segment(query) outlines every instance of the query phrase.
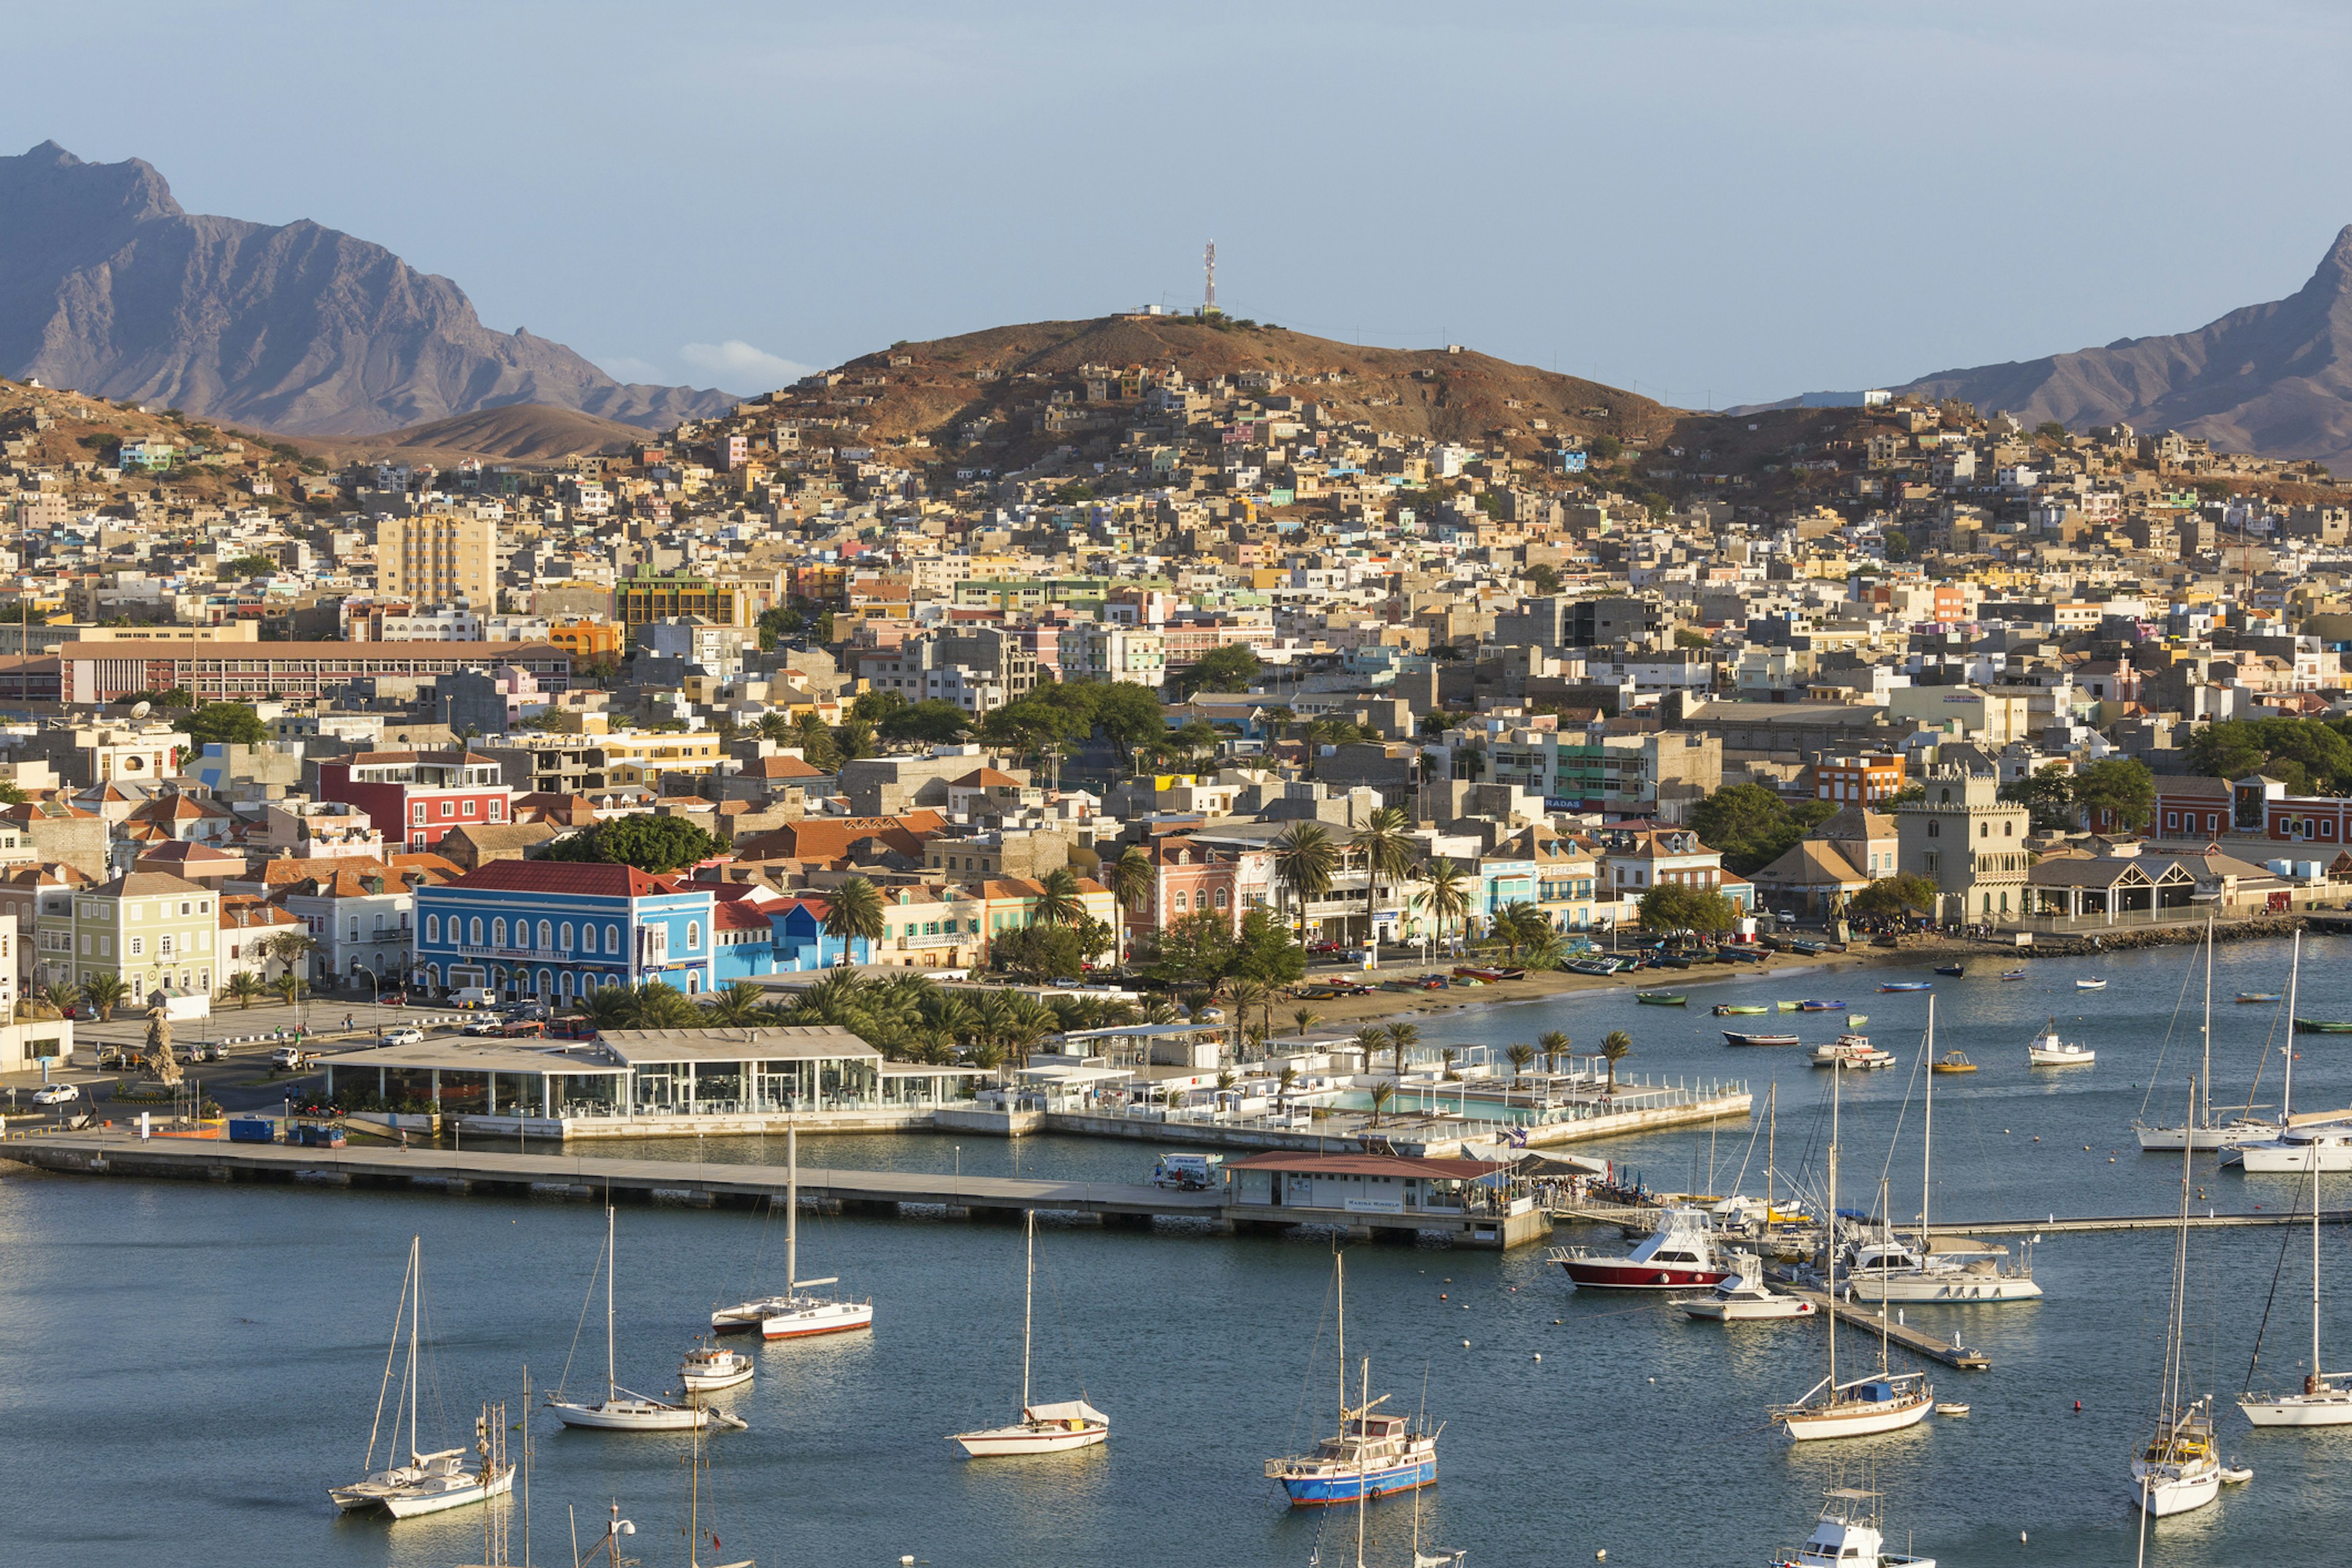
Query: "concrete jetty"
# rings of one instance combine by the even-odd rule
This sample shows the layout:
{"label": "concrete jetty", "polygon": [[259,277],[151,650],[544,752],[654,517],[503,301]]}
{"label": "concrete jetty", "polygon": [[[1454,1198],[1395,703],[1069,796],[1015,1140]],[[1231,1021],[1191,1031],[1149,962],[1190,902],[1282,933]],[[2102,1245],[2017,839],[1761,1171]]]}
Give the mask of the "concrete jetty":
{"label": "concrete jetty", "polygon": [[1812,1303],[1819,1309],[1828,1304],[1840,1321],[1864,1333],[1875,1341],[1883,1332],[1887,1340],[1918,1355],[1965,1370],[1986,1371],[1991,1364],[1988,1357],[1968,1349],[1957,1340],[1946,1341],[1905,1321],[1894,1321],[1868,1306],[1842,1300],[1831,1304],[1822,1291],[1792,1287],[1781,1287],[1784,1292]]}

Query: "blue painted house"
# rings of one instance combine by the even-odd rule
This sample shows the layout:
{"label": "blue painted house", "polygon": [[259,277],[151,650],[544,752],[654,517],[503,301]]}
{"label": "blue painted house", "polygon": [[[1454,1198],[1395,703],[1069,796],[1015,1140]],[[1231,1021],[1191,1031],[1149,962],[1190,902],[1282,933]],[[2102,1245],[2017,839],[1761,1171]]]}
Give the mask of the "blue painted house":
{"label": "blue painted house", "polygon": [[607,986],[662,981],[691,995],[714,986],[714,898],[710,889],[618,865],[507,859],[490,863],[446,886],[418,888],[413,984],[436,992],[471,986],[488,986],[509,997],[535,996],[557,1004]]}
{"label": "blue painted house", "polygon": [[776,970],[787,972],[815,970],[846,963],[862,964],[875,962],[874,946],[864,938],[843,938],[826,933],[823,925],[830,910],[829,901],[821,897],[804,897],[770,911]]}

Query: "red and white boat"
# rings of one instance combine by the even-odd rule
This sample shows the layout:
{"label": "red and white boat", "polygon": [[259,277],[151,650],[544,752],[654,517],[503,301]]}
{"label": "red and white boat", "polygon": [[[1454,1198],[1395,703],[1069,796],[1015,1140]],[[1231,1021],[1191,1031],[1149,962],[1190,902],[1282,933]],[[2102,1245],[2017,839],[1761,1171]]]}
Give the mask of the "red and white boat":
{"label": "red and white boat", "polygon": [[835,1277],[803,1280],[797,1278],[797,1128],[787,1131],[786,1235],[786,1293],[751,1300],[714,1310],[709,1320],[713,1332],[723,1335],[755,1331],[764,1340],[792,1339],[872,1328],[875,1314],[871,1301],[803,1294],[808,1289],[838,1283]]}
{"label": "red and white boat", "polygon": [[1734,1276],[1736,1270],[1718,1258],[1707,1215],[1696,1208],[1678,1207],[1668,1210],[1661,1226],[1623,1257],[1598,1257],[1582,1247],[1553,1247],[1548,1255],[1549,1260],[1560,1264],[1578,1289],[1650,1289],[1711,1288]]}

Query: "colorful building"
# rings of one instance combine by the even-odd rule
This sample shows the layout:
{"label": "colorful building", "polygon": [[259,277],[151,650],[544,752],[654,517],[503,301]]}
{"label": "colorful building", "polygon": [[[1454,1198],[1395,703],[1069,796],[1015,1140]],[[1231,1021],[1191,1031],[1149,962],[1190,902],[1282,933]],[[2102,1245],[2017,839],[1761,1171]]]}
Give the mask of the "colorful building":
{"label": "colorful building", "polygon": [[664,878],[622,865],[501,859],[447,884],[416,889],[416,956],[411,982],[434,992],[485,986],[510,997],[532,995],[550,1002],[567,1001],[604,987],[659,981],[692,995],[714,985],[714,896],[710,887]]}

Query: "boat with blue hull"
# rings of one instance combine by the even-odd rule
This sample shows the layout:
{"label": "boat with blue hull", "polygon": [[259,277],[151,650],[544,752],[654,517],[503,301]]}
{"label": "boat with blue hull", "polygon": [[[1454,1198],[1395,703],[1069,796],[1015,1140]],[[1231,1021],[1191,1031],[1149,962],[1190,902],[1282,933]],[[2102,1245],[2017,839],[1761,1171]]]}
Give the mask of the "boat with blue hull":
{"label": "boat with blue hull", "polygon": [[1379,1411],[1389,1396],[1369,1396],[1369,1358],[1360,1364],[1359,1401],[1350,1406],[1346,1398],[1344,1330],[1344,1256],[1335,1258],[1340,1368],[1340,1403],[1337,1433],[1319,1441],[1311,1452],[1269,1459],[1265,1463],[1265,1476],[1279,1482],[1294,1508],[1365,1503],[1382,1496],[1418,1489],[1437,1480],[1436,1445],[1442,1427],[1429,1431],[1405,1416]]}

